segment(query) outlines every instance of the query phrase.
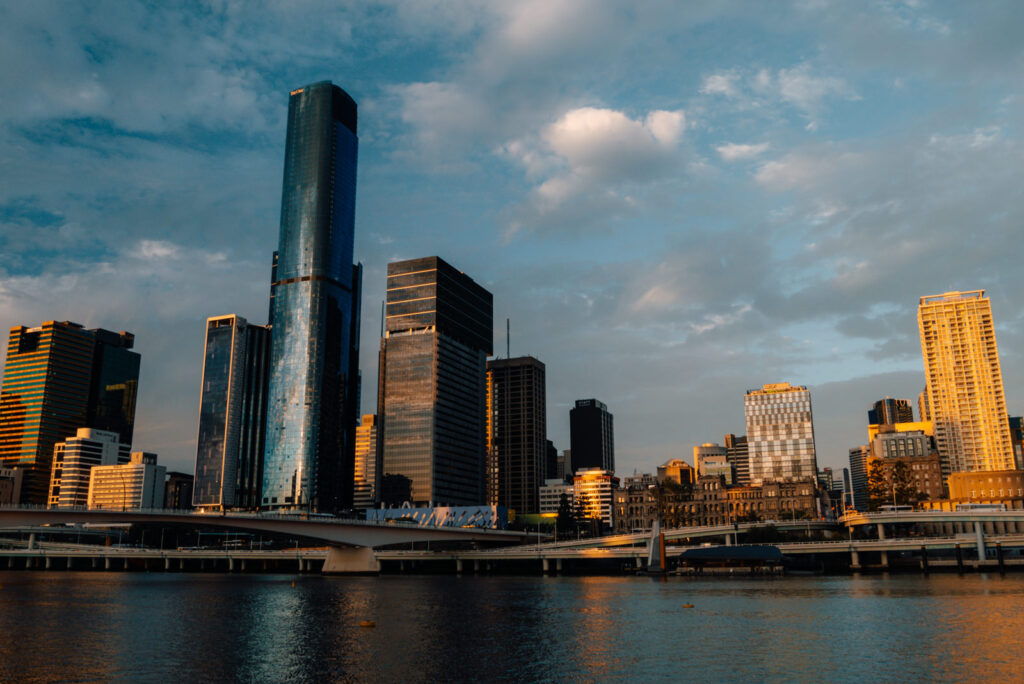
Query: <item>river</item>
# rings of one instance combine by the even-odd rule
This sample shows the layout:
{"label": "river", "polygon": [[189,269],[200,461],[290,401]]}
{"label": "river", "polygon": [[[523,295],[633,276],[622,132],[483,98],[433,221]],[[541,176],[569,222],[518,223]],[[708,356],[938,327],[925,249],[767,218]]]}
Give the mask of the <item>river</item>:
{"label": "river", "polygon": [[1024,575],[969,575],[666,579],[615,577],[398,576],[331,578],[321,576],[55,572],[0,572],[0,681],[103,681],[264,682],[375,681],[432,682],[507,681],[774,681],[1019,680],[1024,672],[1019,647],[1024,629]]}

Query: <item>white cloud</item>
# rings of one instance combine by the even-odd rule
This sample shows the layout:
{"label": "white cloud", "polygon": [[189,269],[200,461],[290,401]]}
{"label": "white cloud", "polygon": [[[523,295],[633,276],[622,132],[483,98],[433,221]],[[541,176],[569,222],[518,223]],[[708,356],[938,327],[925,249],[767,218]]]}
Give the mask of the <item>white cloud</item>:
{"label": "white cloud", "polygon": [[704,80],[700,90],[701,94],[720,95],[728,97],[737,97],[740,93],[738,85],[739,78],[739,74],[730,70],[729,72],[721,72],[707,76]]}
{"label": "white cloud", "polygon": [[128,252],[129,256],[143,260],[152,260],[161,261],[171,259],[176,259],[180,256],[181,250],[177,245],[168,241],[156,240],[140,240],[136,246]]}
{"label": "white cloud", "polygon": [[758,156],[768,150],[770,146],[769,143],[751,144],[743,144],[727,143],[716,147],[716,150],[724,161],[729,162],[752,158]]}

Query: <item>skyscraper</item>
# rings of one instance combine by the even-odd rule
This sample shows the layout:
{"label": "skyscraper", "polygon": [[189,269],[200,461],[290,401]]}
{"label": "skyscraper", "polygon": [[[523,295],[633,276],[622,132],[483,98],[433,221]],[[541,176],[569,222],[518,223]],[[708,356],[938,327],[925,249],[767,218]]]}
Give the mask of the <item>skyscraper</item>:
{"label": "skyscraper", "polygon": [[887,397],[881,400],[876,401],[868,411],[868,423],[872,425],[893,425],[899,423],[913,423],[913,411],[910,401],[906,399],[896,399]]}
{"label": "skyscraper", "polygon": [[817,468],[810,394],[805,386],[792,386],[788,383],[765,384],[761,389],[747,391],[744,401],[749,454],[750,484],[759,485],[766,481],[817,477]]}
{"label": "skyscraper", "polygon": [[357,509],[373,508],[380,497],[379,448],[377,417],[373,414],[362,415],[361,422],[356,431],[354,471],[354,500],[353,507]]}
{"label": "skyscraper", "polygon": [[748,485],[750,482],[750,471],[748,441],[745,435],[739,436],[729,433],[724,436],[723,442],[728,452],[728,460],[733,466],[735,474],[736,483],[740,485]]}
{"label": "skyscraper", "polygon": [[855,508],[864,510],[869,504],[867,464],[871,454],[870,445],[862,445],[849,449],[849,460],[850,466],[849,470],[851,481],[851,505]]}
{"label": "skyscraper", "polygon": [[487,464],[487,495],[489,504],[505,506],[521,513],[539,513],[539,490],[548,474],[549,443],[546,438],[546,402],[545,365],[537,359],[528,356],[509,359],[496,359],[487,362],[488,409],[487,424],[488,457]]}
{"label": "skyscraper", "polygon": [[279,244],[272,285],[272,338],[262,505],[267,508],[290,508],[329,512],[351,505],[355,430],[358,408],[358,354],[361,266],[352,264],[357,147],[357,104],[342,90],[328,82],[318,82],[290,93]]}
{"label": "skyscraper", "polygon": [[0,400],[0,466],[26,468],[21,495],[23,503],[46,505],[54,446],[59,441],[74,436],[79,428],[88,427],[118,432],[123,443],[132,436],[140,356],[130,351],[135,337],[127,332],[115,333],[100,329],[87,330],[78,323],[49,321],[34,329],[22,326],[11,328]]}
{"label": "skyscraper", "polygon": [[195,476],[193,487],[193,505],[197,507],[232,508],[254,508],[259,507],[265,439],[270,331],[267,327],[248,323],[242,316],[228,315],[207,319]]}
{"label": "skyscraper", "polygon": [[1014,469],[1014,463],[1001,370],[989,299],[985,297],[984,289],[966,292],[953,292],[920,298],[918,317],[926,381],[927,404],[945,478],[952,472]]}
{"label": "skyscraper", "polygon": [[378,407],[382,445],[382,480],[409,480],[411,500],[420,504],[477,505],[485,502],[486,414],[486,357],[492,352],[493,324],[493,299],[491,293],[438,257],[428,257],[388,264],[385,334],[381,347]]}
{"label": "skyscraper", "polygon": [[595,399],[577,399],[574,408],[570,410],[570,445],[572,456],[572,467],[574,472],[582,469],[597,468],[613,472],[615,468],[613,415],[609,413],[605,404]]}

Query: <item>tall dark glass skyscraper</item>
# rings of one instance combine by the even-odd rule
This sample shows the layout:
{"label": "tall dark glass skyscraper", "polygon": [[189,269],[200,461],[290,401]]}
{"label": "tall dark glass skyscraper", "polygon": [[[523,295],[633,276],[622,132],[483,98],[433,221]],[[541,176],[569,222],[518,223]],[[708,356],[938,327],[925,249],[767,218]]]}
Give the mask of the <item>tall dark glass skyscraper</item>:
{"label": "tall dark glass skyscraper", "polygon": [[543,363],[531,356],[487,361],[488,405],[487,428],[488,450],[487,473],[487,495],[489,504],[505,506],[521,513],[539,513],[539,488],[548,476],[549,447],[555,449],[546,438],[546,369]]}
{"label": "tall dark glass skyscraper", "polygon": [[357,105],[346,92],[326,81],[295,90],[290,93],[279,244],[273,282],[272,341],[262,507],[331,512],[351,505],[355,425],[358,414],[358,354],[361,266],[352,264],[357,150]]}
{"label": "tall dark glass skyscraper", "polygon": [[407,497],[417,504],[478,505],[485,502],[486,418],[486,357],[491,353],[493,333],[493,299],[491,293],[437,256],[388,264],[387,286],[386,337],[382,340],[378,405],[379,437],[382,441],[382,499],[390,502],[398,483],[408,483]]}
{"label": "tall dark glass skyscraper", "polygon": [[234,508],[257,508],[260,500],[265,439],[270,328],[250,323],[240,316],[229,315],[209,318],[207,324],[197,452],[192,502],[195,507]]}

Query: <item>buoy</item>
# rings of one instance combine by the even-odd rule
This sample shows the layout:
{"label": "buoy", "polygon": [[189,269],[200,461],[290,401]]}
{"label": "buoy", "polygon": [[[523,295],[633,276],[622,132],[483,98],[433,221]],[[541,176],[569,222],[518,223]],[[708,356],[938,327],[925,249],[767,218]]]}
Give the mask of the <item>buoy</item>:
{"label": "buoy", "polygon": [[685,604],[681,607],[686,608],[692,608],[695,606],[692,604]]}
{"label": "buoy", "polygon": [[377,624],[373,621],[361,621],[360,623],[360,627],[367,628],[374,628]]}
{"label": "buoy", "polygon": [[291,583],[291,587],[295,588],[295,583],[293,580]]}

